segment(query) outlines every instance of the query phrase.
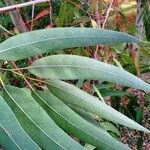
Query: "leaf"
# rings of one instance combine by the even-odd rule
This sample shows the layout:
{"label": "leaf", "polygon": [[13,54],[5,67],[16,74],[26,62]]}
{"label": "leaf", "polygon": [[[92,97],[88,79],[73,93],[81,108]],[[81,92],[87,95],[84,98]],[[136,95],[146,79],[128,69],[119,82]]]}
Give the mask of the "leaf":
{"label": "leaf", "polygon": [[83,109],[91,112],[104,118],[116,123],[129,127],[133,129],[142,130],[140,131],[150,132],[149,130],[143,127],[134,121],[130,119],[124,115],[114,109],[108,105],[102,102],[96,98],[85,92],[72,85],[62,81],[54,80],[50,80],[47,84],[47,85],[51,92],[55,95],[60,99],[66,103],[69,103],[75,106],[79,107]]}
{"label": "leaf", "polygon": [[118,135],[119,137],[120,135],[120,133],[118,129],[112,124],[108,122],[102,122],[100,123],[102,127],[108,131],[110,131]]}
{"label": "leaf", "polygon": [[67,4],[66,6],[67,2],[63,1],[65,2],[61,2],[59,12],[58,18],[56,20],[56,24],[58,27],[62,27],[63,25],[63,23],[65,20],[67,8]]}
{"label": "leaf", "polygon": [[143,108],[139,107],[137,107],[136,110],[136,122],[139,122],[137,123],[142,124],[143,116]]}
{"label": "leaf", "polygon": [[144,96],[146,100],[150,101],[150,93],[146,94]]}
{"label": "leaf", "polygon": [[[105,84],[107,85],[100,83],[102,84],[97,84],[95,85],[97,89],[102,90],[106,90],[112,87],[112,85],[107,84],[109,85]],[[92,90],[94,90],[93,87]]]}
{"label": "leaf", "polygon": [[134,37],[125,33],[120,33],[120,32],[102,29],[84,28],[56,28],[52,29],[46,29],[29,32],[20,34],[10,38],[2,43],[0,45],[0,59],[5,60],[18,60],[22,59],[39,54],[41,54],[52,51],[53,50],[57,50],[69,48],[87,46],[101,44],[122,43],[126,42],[129,43],[133,42],[134,43],[141,43],[141,41]]}
{"label": "leaf", "polygon": [[115,90],[107,89],[109,90],[100,90],[100,94],[101,93],[103,97],[112,96],[123,97],[121,96],[129,95],[129,94],[123,91]]}
{"label": "leaf", "polygon": [[143,21],[145,30],[145,34],[148,41],[150,41],[150,30],[149,28],[150,24],[150,20],[149,22],[150,18],[150,12],[148,4],[148,1],[146,0],[144,0],[143,5]]}
{"label": "leaf", "polygon": [[106,81],[118,83],[125,86],[136,88],[146,91],[150,91],[150,85],[146,83],[137,77],[128,72],[124,70],[109,64],[104,63],[90,58],[73,55],[52,55],[54,56],[49,56],[38,60],[33,63],[28,69],[33,74],[43,78],[50,79],[61,79],[66,80],[85,79],[89,79]]}
{"label": "leaf", "polygon": [[[48,9],[44,9],[46,10],[43,10],[37,14],[33,20],[34,21],[38,20],[38,19],[43,17],[49,14],[50,13]],[[31,21],[30,20],[30,22],[31,22]],[[28,21],[28,23],[29,23],[29,22]]]}
{"label": "leaf", "polygon": [[6,101],[11,108],[15,114],[20,123],[24,129],[29,135],[32,138],[36,141],[41,148],[45,150],[54,149],[63,150],[61,149],[69,150],[71,149],[78,150],[84,149],[79,144],[70,137],[62,130],[58,127],[55,123],[48,115],[32,97],[26,89],[22,89],[10,86],[8,86],[4,85],[5,94],[4,95]]}
{"label": "leaf", "polygon": [[93,85],[94,89],[100,100],[104,102],[105,104],[105,101],[99,90],[96,88],[94,84]]}
{"label": "leaf", "polygon": [[143,145],[144,141],[141,137],[139,137],[137,143],[137,150],[142,150]]}
{"label": "leaf", "polygon": [[150,112],[150,105],[148,105],[147,108]]}
{"label": "leaf", "polygon": [[28,149],[35,150],[40,150],[40,147],[27,135],[18,122],[15,116],[12,111],[7,104],[3,99],[0,95],[0,98],[0,132],[0,143],[4,149],[13,150],[30,150]]}
{"label": "leaf", "polygon": [[113,139],[104,129],[99,127],[99,128],[93,125],[81,117],[71,109],[55,96],[48,91],[46,92],[35,91],[37,93],[33,92],[33,96],[38,102],[46,111],[55,122],[64,130],[70,134],[80,139],[85,142],[100,148],[101,149],[106,150],[116,150],[120,149],[124,150],[128,149],[126,146],[116,140]]}

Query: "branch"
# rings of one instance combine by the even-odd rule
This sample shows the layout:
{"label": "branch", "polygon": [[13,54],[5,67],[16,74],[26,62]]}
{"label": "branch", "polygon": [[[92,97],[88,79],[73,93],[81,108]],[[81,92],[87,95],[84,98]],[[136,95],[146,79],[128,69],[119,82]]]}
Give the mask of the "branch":
{"label": "branch", "polygon": [[143,13],[144,7],[143,9],[143,4],[142,0],[137,0],[137,8],[136,21],[135,26],[136,24],[136,31],[135,36],[140,39],[143,40],[144,36],[144,30],[143,17]]}
{"label": "branch", "polygon": [[25,7],[33,5],[40,3],[48,2],[50,0],[35,0],[33,1],[27,2],[19,4],[8,6],[1,8],[0,9],[0,14],[6,12],[17,9],[24,7]]}
{"label": "branch", "polygon": [[[9,12],[11,18],[13,22],[13,23],[17,29],[19,33],[25,32],[29,31],[28,30],[22,18],[22,17],[17,9]],[[11,7],[12,6],[9,6],[14,4],[13,1],[13,0],[4,0],[7,6],[7,8]],[[0,8],[0,9],[4,9],[2,8]],[[4,8],[6,8],[5,6]]]}
{"label": "branch", "polygon": [[[136,20],[135,27],[136,25],[136,30],[135,37],[140,38],[138,39],[143,40],[144,36],[144,31],[143,16],[143,9],[144,11],[143,4],[143,0],[137,0],[137,7]],[[136,75],[140,77],[139,61],[139,52],[137,47],[134,43],[132,47],[131,45],[130,52],[130,54],[133,61],[134,67],[136,71]]]}
{"label": "branch", "polygon": [[28,86],[31,90],[33,89],[32,86],[24,76],[15,63],[16,62],[11,61],[12,64],[17,71],[20,75],[21,77],[22,75],[22,77]]}
{"label": "branch", "polygon": [[106,14],[102,27],[103,28],[104,28],[106,23],[109,16],[109,14],[111,10],[112,6],[114,2],[114,0],[111,0],[108,8]]}

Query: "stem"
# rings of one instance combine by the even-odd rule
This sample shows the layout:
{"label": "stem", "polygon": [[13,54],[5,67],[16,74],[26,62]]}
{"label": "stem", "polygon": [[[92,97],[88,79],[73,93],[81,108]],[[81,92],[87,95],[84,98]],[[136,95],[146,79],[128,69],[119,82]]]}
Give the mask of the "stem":
{"label": "stem", "polygon": [[139,63],[138,62],[139,56],[138,47],[134,44],[129,44],[128,48],[129,46],[129,53],[133,63],[136,73],[136,74],[139,78],[140,76]]}
{"label": "stem", "polygon": [[0,29],[9,34],[13,36],[14,35],[16,34],[14,34],[9,31],[3,26],[0,24]]}
{"label": "stem", "polygon": [[[143,4],[142,0],[137,0],[137,9],[136,20],[135,27],[136,25],[136,30],[135,37],[140,38],[138,39],[143,40],[144,36],[144,30],[143,17],[143,13],[144,7],[143,9]],[[139,51],[135,44],[133,46],[133,51],[132,49],[130,53],[133,53],[132,56],[133,61],[135,68],[137,76],[140,76],[139,63]]]}
{"label": "stem", "polygon": [[53,21],[52,16],[52,12],[53,14],[52,8],[52,4],[51,0],[49,0],[49,14],[50,22],[50,26],[53,27],[53,22],[52,19]]}
{"label": "stem", "polygon": [[[11,18],[13,22],[13,23],[17,29],[19,33],[25,32],[29,31],[28,30],[20,14],[18,10],[17,9],[9,12]],[[0,9],[0,14],[2,9],[3,10],[5,8],[7,8],[12,7],[8,5],[13,5],[13,3],[14,5],[13,0],[4,0],[6,4],[7,5],[9,6],[1,8]]]}
{"label": "stem", "polygon": [[22,77],[28,86],[31,90],[33,89],[31,85],[28,81],[24,76],[22,73],[13,61],[11,61],[12,64],[17,71]]}
{"label": "stem", "polygon": [[34,30],[33,29],[33,25],[34,19],[35,8],[33,4],[32,6],[32,15],[31,24],[30,31]]}
{"label": "stem", "polygon": [[111,1],[107,10],[105,18],[103,23],[102,28],[104,28],[107,20],[109,16],[109,14],[111,10],[114,0],[111,0]]}
{"label": "stem", "polygon": [[137,8],[136,21],[135,26],[136,24],[136,31],[135,36],[140,39],[142,40],[144,36],[144,32],[143,17],[143,13],[144,7],[143,9],[143,4],[142,0],[137,0]]}
{"label": "stem", "polygon": [[98,28],[99,27],[101,27],[101,23],[99,11],[99,1],[96,0],[95,5],[95,15]]}
{"label": "stem", "polygon": [[[16,4],[16,5],[7,6],[2,8],[0,8],[0,13],[4,13],[4,12],[10,11],[15,9],[18,9],[23,7],[31,6],[31,5],[34,5],[40,3],[48,2],[49,0],[34,0],[35,1],[25,2],[26,3]],[[9,0],[11,2],[12,0]],[[6,1],[6,0],[5,0]],[[8,1],[8,0],[7,1]]]}
{"label": "stem", "polygon": [[[41,86],[36,83],[35,82],[38,82],[38,83],[43,83],[43,84],[46,84],[46,82],[42,80],[37,79],[29,77],[28,76],[24,77],[25,80],[26,78],[32,81],[34,85],[36,85],[38,87],[42,88],[42,89],[46,89],[46,90],[49,89],[45,86],[45,87]],[[18,73],[16,71],[11,71],[12,73],[19,75],[19,76],[23,77],[23,75],[22,74]],[[34,91],[32,87],[30,87],[31,90]],[[30,83],[26,80],[27,82],[26,83],[28,82],[29,84],[28,85],[29,86]],[[10,70],[8,70],[9,72]],[[34,81],[36,81],[34,82]],[[19,69],[19,68],[18,69]]]}
{"label": "stem", "polygon": [[103,97],[97,88],[96,88],[94,84],[93,83],[93,87],[99,98],[104,104],[105,102],[105,101]]}

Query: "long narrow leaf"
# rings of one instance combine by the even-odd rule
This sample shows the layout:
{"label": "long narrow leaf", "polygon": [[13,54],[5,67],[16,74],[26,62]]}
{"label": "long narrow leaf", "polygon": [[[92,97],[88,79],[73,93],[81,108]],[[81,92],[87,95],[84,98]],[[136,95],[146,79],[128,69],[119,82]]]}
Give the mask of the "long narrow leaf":
{"label": "long narrow leaf", "polygon": [[6,150],[40,150],[40,147],[27,135],[17,120],[15,116],[12,111],[7,104],[0,95],[0,145]]}
{"label": "long narrow leaf", "polygon": [[14,87],[10,86],[4,86],[5,91],[4,96],[6,101],[12,109],[14,112],[17,118],[25,130],[38,144],[42,149],[47,150],[52,149],[63,150],[61,149],[68,150],[72,149],[75,150],[82,150],[83,148],[75,141],[70,137],[62,130],[58,127],[55,123],[41,107],[32,97],[27,90]]}
{"label": "long narrow leaf", "polygon": [[48,91],[46,92],[35,91],[37,93],[33,92],[33,96],[39,103],[47,112],[58,125],[67,132],[84,141],[91,144],[104,150],[116,150],[120,149],[125,150],[129,149],[124,145],[111,137],[104,129],[96,127],[92,124],[85,120],[76,113],[60,100],[55,96]]}
{"label": "long narrow leaf", "polygon": [[58,50],[68,48],[86,46],[101,44],[123,43],[125,42],[128,43],[132,43],[130,42],[137,43],[141,43],[141,41],[130,35],[124,33],[108,30],[101,29],[85,28],[57,28],[53,29],[49,29],[39,30],[21,34],[13,37],[7,40],[0,44],[0,59],[5,60],[18,60],[33,56],[37,54],[41,54],[52,51],[53,50]]}
{"label": "long narrow leaf", "polygon": [[61,79],[65,80],[78,79],[92,79],[113,82],[118,83],[122,85],[139,89],[146,91],[150,91],[150,84],[148,84],[143,81],[137,77],[128,72],[124,70],[109,64],[104,63],[90,58],[73,55],[52,55],[54,56],[49,56],[38,60],[36,61],[28,68],[30,72],[40,77],[41,77],[49,79]]}
{"label": "long narrow leaf", "polygon": [[130,119],[127,117],[101,101],[85,92],[72,85],[62,81],[54,80],[53,82],[52,80],[47,83],[49,90],[60,99],[66,103],[69,103],[75,106],[79,107],[83,109],[91,112],[111,121],[128,127],[139,130],[147,132],[150,132],[149,130],[143,127],[134,121]]}

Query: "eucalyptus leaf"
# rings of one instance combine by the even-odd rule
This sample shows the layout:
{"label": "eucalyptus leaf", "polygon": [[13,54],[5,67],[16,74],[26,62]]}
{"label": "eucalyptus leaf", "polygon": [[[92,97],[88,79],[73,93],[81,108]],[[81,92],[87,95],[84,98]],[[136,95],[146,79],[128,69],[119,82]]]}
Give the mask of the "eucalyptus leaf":
{"label": "eucalyptus leaf", "polygon": [[0,59],[5,60],[18,60],[30,57],[39,54],[41,54],[55,50],[65,49],[67,48],[80,47],[93,45],[102,44],[123,43],[140,43],[142,42],[138,39],[128,34],[115,31],[107,30],[103,29],[83,28],[56,28],[52,29],[46,29],[29,32],[20,34],[12,37],[8,39],[0,44]]}
{"label": "eucalyptus leaf", "polygon": [[48,81],[47,85],[50,91],[60,99],[66,103],[69,103],[73,105],[81,108],[85,110],[89,111],[113,122],[129,127],[133,129],[139,130],[147,132],[150,132],[149,130],[143,127],[134,121],[130,119],[124,115],[114,109],[108,105],[102,102],[96,98],[85,92],[70,84],[63,81],[55,80],[52,80]]}
{"label": "eucalyptus leaf", "polygon": [[127,96],[125,95],[129,96],[129,94],[123,91],[115,90],[107,89],[109,90],[100,90],[100,92],[104,98],[105,97],[110,96],[114,96],[118,97]]}
{"label": "eucalyptus leaf", "polygon": [[101,124],[100,122],[101,126],[104,126],[102,127],[108,131],[110,131],[114,133],[118,136],[120,136],[120,132],[119,131],[112,123],[106,122],[101,122]]}
{"label": "eucalyptus leaf", "polygon": [[140,89],[146,91],[150,91],[150,84],[146,83],[142,80],[128,72],[115,66],[98,61],[87,57],[78,56],[74,55],[53,55],[43,58],[42,58],[32,63],[32,65],[28,67],[28,70],[35,75],[36,75],[43,78],[50,79],[61,79],[66,80],[85,79],[89,79],[106,81],[118,83],[126,86]]}
{"label": "eucalyptus leaf", "polygon": [[145,94],[145,96],[144,96],[146,100],[150,101],[150,92],[149,94]]}
{"label": "eucalyptus leaf", "polygon": [[68,133],[76,137],[77,137],[83,141],[104,150],[116,150],[120,149],[125,150],[129,149],[129,148],[118,141],[112,138],[104,129],[99,126],[99,128],[95,126],[89,122],[85,120],[71,109],[65,104],[55,96],[48,91],[44,92],[36,91],[37,92],[33,92],[33,96],[38,102],[46,111],[55,122],[64,130]]}
{"label": "eucalyptus leaf", "polygon": [[10,108],[0,95],[0,145],[6,150],[40,150],[40,148],[28,135],[23,129],[17,120],[15,116]]}
{"label": "eucalyptus leaf", "polygon": [[55,123],[42,108],[32,97],[29,92],[25,89],[9,86],[4,85],[4,91],[5,89],[4,97],[6,101],[11,108],[15,114],[18,120],[24,129],[34,140],[42,149],[47,150],[52,149],[63,150],[61,149],[70,150],[70,149],[77,150],[83,150],[82,146],[75,141],[70,137],[61,129],[55,124]]}

